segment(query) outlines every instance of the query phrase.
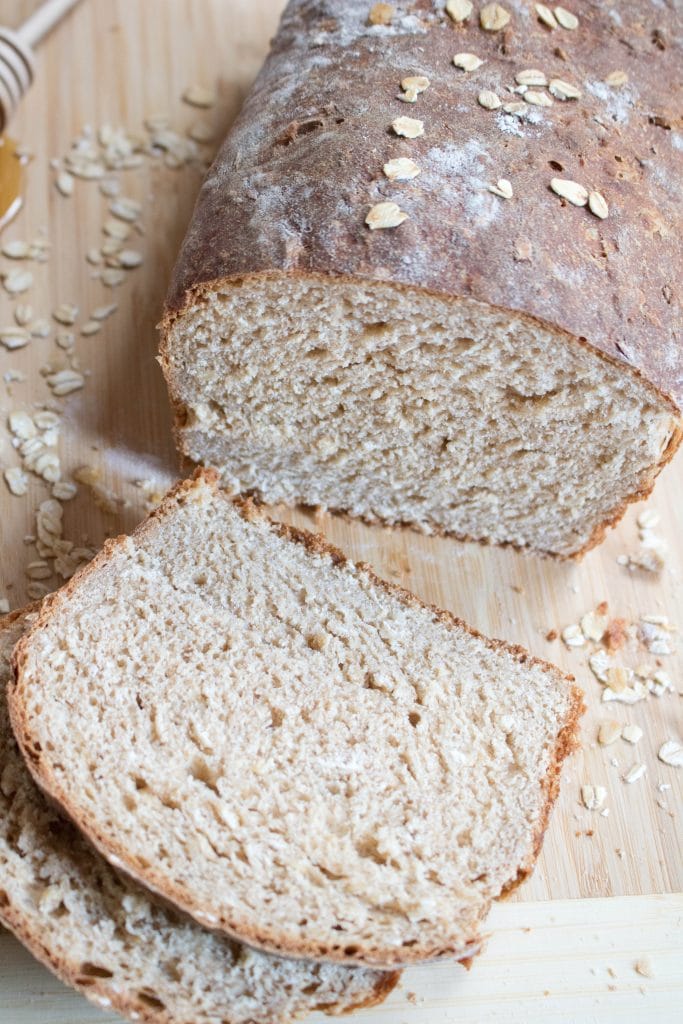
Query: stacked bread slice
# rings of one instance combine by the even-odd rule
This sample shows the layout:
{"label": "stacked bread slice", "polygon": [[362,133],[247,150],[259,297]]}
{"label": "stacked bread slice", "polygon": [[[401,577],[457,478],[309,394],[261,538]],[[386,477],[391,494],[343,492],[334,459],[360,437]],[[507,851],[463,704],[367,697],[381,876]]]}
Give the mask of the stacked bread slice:
{"label": "stacked bread slice", "polygon": [[[563,673],[518,648],[486,639],[449,614],[439,611],[351,562],[317,536],[272,523],[249,503],[231,502],[206,471],[177,486],[135,534],[108,543],[91,565],[33,612],[5,620],[0,634],[10,714],[18,749],[0,710],[0,916],[42,959],[88,995],[149,1020],[223,1024],[283,1022],[314,1008],[340,1013],[379,1000],[394,986],[400,964],[442,956],[466,960],[479,949],[479,926],[492,901],[532,869],[559,785],[561,762],[575,744],[582,697]],[[29,775],[73,821],[68,826],[51,808]],[[5,660],[13,647],[11,677]]]}

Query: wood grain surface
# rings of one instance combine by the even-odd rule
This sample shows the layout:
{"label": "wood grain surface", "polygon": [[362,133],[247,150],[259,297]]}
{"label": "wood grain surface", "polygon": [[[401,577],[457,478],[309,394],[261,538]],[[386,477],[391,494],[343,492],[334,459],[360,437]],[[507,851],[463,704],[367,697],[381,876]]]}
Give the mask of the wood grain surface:
{"label": "wood grain surface", "polygon": [[[137,130],[149,116],[164,112],[181,133],[200,118],[210,121],[220,142],[263,58],[283,4],[269,0],[85,0],[40,50],[37,79],[10,132],[31,151],[24,210],[0,240],[32,239],[45,230],[52,246],[48,262],[29,264],[35,278],[31,291],[19,297],[44,318],[62,301],[80,307],[75,353],[87,381],[83,390],[55,401],[40,370],[64,355],[55,345],[55,332],[18,350],[0,352],[0,467],[19,464],[5,425],[10,410],[57,407],[62,417],[60,452],[65,476],[84,464],[95,468],[114,499],[114,512],[102,511],[85,485],[64,508],[64,536],[97,547],[106,536],[130,530],[145,514],[140,479],[165,487],[177,474],[164,384],[156,360],[156,325],[172,264],[203,173],[202,163],[172,171],[159,159],[146,159],[142,167],[117,173],[123,193],[143,202],[142,231],[133,241],[146,259],[115,291],[105,288],[85,259],[86,250],[101,243],[108,202],[94,181],[77,181],[71,199],[58,194],[49,160],[64,154],[83,126],[120,125]],[[544,951],[557,968],[564,956],[582,958],[589,946],[571,946],[576,920],[604,924],[606,941],[629,941],[639,934],[637,914],[646,914],[653,944],[678,902],[640,899],[557,904],[558,927],[537,901],[679,893],[683,887],[683,860],[680,847],[681,771],[657,760],[659,745],[682,735],[683,662],[679,652],[658,660],[673,682],[673,691],[630,706],[601,703],[602,689],[587,667],[588,648],[570,650],[559,640],[545,640],[549,629],[561,629],[606,599],[611,614],[633,622],[648,612],[683,621],[683,455],[662,476],[648,505],[662,517],[656,529],[669,546],[662,573],[632,572],[617,557],[638,550],[636,516],[645,506],[634,507],[603,545],[578,564],[564,564],[507,551],[366,526],[326,515],[280,512],[283,518],[320,530],[354,557],[370,562],[380,574],[453,611],[488,634],[518,642],[574,673],[587,694],[582,751],[571,760],[536,872],[511,898],[518,903],[498,907],[491,923],[501,928],[463,987],[449,981],[455,970],[443,965],[415,980],[432,1003],[397,1002],[366,1017],[394,1024],[488,1019],[485,997],[499,990],[508,1012],[518,998],[536,1000],[538,1015],[509,1019],[606,1020],[598,1006],[617,1006],[604,977],[567,972],[568,996],[583,993],[586,1015],[541,1014],[545,978]],[[49,1024],[108,1019],[58,989],[4,934],[0,935],[0,1020],[9,1024]],[[0,595],[17,608],[26,601],[26,564],[38,556],[24,538],[35,531],[35,509],[50,494],[46,484],[31,474],[28,494],[15,498],[0,481]],[[668,1020],[662,1009],[674,990],[673,973],[650,980],[631,976],[615,1020],[625,1021],[633,999],[642,1019]],[[645,734],[635,747],[621,740],[603,749],[596,742],[598,724],[607,718],[640,725]],[[217,90],[217,102],[209,112],[198,111],[180,100],[184,89],[195,82]],[[79,328],[93,308],[113,300],[119,308],[94,337],[80,337]],[[0,23],[14,26],[36,6],[35,0],[0,0]],[[587,783],[606,787],[608,816],[584,809],[579,788]],[[538,946],[527,951],[505,929],[519,927],[539,921]],[[12,324],[15,301],[0,288],[0,328]],[[630,665],[657,660],[636,647],[617,656]],[[642,762],[647,773],[631,786],[622,781],[626,770]],[[519,976],[512,965],[527,954],[538,966]],[[471,1016],[455,1008],[472,985]],[[0,256],[0,273],[19,264]],[[7,382],[8,371],[19,371],[25,379]]]}

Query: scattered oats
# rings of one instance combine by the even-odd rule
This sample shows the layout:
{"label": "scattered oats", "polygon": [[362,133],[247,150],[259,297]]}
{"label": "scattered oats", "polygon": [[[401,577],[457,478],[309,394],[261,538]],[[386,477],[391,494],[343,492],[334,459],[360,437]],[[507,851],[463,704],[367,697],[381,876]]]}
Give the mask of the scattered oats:
{"label": "scattered oats", "polygon": [[138,251],[130,249],[124,249],[119,254],[118,259],[119,265],[125,269],[133,269],[142,265],[143,261],[143,255]]}
{"label": "scattered oats", "polygon": [[643,731],[638,725],[627,725],[624,726],[621,734],[623,739],[629,743],[634,745],[639,742],[643,735]]}
{"label": "scattered oats", "polygon": [[86,564],[94,557],[95,552],[88,548],[78,548],[74,547],[68,542],[64,542],[68,547],[64,550],[59,552],[55,558],[54,565],[55,572],[64,579],[70,579],[80,567]]}
{"label": "scattered oats", "polygon": [[28,477],[20,467],[10,467],[4,471],[4,477],[8,488],[13,495],[19,497],[25,495],[28,489]]}
{"label": "scattered oats", "polygon": [[668,740],[661,745],[658,751],[658,755],[659,760],[668,765],[675,767],[683,767],[683,742],[676,740]]}
{"label": "scattered oats", "polygon": [[105,167],[100,163],[68,154],[66,158],[68,169],[73,176],[86,180],[94,180],[102,178],[105,173]]}
{"label": "scattered oats", "polygon": [[665,671],[658,669],[653,674],[651,680],[647,681],[648,688],[655,696],[659,697],[668,692],[673,692],[674,688],[672,680]]}
{"label": "scattered oats", "polygon": [[553,105],[553,99],[546,93],[530,89],[525,92],[524,97],[525,102],[535,106],[550,107]]}
{"label": "scattered oats", "polygon": [[168,114],[164,113],[156,113],[147,117],[144,122],[145,127],[151,134],[168,128],[170,123],[170,118]]}
{"label": "scattered oats", "polygon": [[640,512],[637,518],[637,525],[642,530],[649,530],[660,524],[660,515],[654,508],[649,508]]}
{"label": "scattered oats", "polygon": [[29,327],[29,332],[32,338],[44,338],[49,337],[52,329],[50,322],[45,318],[41,318],[32,322]]}
{"label": "scattered oats", "polygon": [[589,195],[588,202],[589,209],[594,215],[600,219],[607,219],[609,212],[609,208],[607,203],[603,196],[599,192],[592,190]]}
{"label": "scattered oats", "polygon": [[581,785],[581,797],[584,807],[589,810],[599,810],[603,805],[607,795],[606,787],[589,785]]}
{"label": "scattered oats", "polygon": [[630,687],[629,685],[632,680],[633,674],[632,669],[619,666],[609,668],[607,672],[607,686],[617,693],[621,693]]}
{"label": "scattered oats", "polygon": [[51,492],[52,497],[60,501],[68,501],[74,498],[77,492],[77,485],[70,481],[60,480],[53,484]]}
{"label": "scattered oats", "polygon": [[[202,108],[208,108],[214,105],[216,101],[216,97],[214,92],[200,85],[195,84],[187,88],[182,95],[182,100],[186,103],[190,105]],[[378,5],[387,7],[388,5]]]}
{"label": "scattered oats", "polygon": [[116,311],[118,307],[116,303],[112,303],[107,305],[97,307],[91,314],[91,320],[103,321],[109,318]]}
{"label": "scattered oats", "polygon": [[570,625],[562,631],[561,636],[563,641],[567,647],[580,647],[585,645],[585,638],[579,626],[577,625]]}
{"label": "scattered oats", "polygon": [[487,110],[494,110],[500,108],[501,102],[497,94],[490,90],[482,90],[478,96],[478,103]]}
{"label": "scattered oats", "polygon": [[86,261],[92,265],[99,265],[102,261],[101,254],[99,248],[90,248],[86,254]]}
{"label": "scattered oats", "polygon": [[601,723],[598,733],[598,742],[603,746],[611,745],[619,739],[622,733],[622,728],[620,723],[614,720],[610,720],[605,722]]}
{"label": "scattered oats", "polygon": [[384,164],[383,171],[387,178],[398,181],[405,181],[413,179],[420,174],[420,169],[414,161],[408,158],[401,157],[392,159]]}
{"label": "scattered oats", "polygon": [[102,228],[104,234],[111,238],[121,241],[125,241],[129,237],[131,229],[130,224],[115,217],[107,219]]}
{"label": "scattered oats", "polygon": [[38,451],[34,453],[35,457],[31,459],[31,467],[36,474],[51,483],[58,481],[61,475],[61,468],[58,453],[52,449],[47,448],[41,452]]}
{"label": "scattered oats", "polygon": [[410,139],[421,137],[424,133],[424,125],[423,121],[405,116],[402,116],[395,119],[392,123],[392,127],[396,135]]}
{"label": "scattered oats", "polygon": [[107,287],[116,287],[123,283],[126,276],[124,271],[120,269],[107,267],[102,273],[101,279],[103,284]]}
{"label": "scattered oats", "polygon": [[25,241],[17,240],[13,240],[2,245],[2,254],[9,259],[22,260],[29,258],[30,247]]}
{"label": "scattered oats", "polygon": [[19,410],[10,413],[8,420],[9,432],[15,437],[22,440],[28,440],[36,436],[37,430],[33,420],[26,412]]}
{"label": "scattered oats", "polygon": [[118,254],[123,247],[123,241],[119,239],[108,237],[103,244],[100,251],[102,257],[106,258]]}
{"label": "scattered oats", "polygon": [[607,685],[602,694],[602,702],[617,702],[631,705],[645,699],[648,693],[647,687],[641,681],[636,681],[632,687],[628,687],[618,692]]}
{"label": "scattered oats", "polygon": [[475,54],[467,52],[456,53],[451,62],[457,67],[467,72],[474,71],[483,65],[484,61]]}
{"label": "scattered oats", "polygon": [[515,75],[515,80],[519,85],[544,87],[548,85],[548,81],[543,71],[536,69],[525,69]]}
{"label": "scattered oats", "polygon": [[575,100],[581,98],[581,90],[575,86],[561,79],[556,78],[550,80],[549,87],[550,93],[557,99],[561,101]]}
{"label": "scattered oats", "polygon": [[86,337],[95,335],[101,330],[102,324],[99,320],[90,319],[83,324],[80,331],[81,335]]}
{"label": "scattered oats", "polygon": [[14,315],[16,323],[20,326],[27,326],[33,319],[34,314],[31,306],[27,304],[18,304],[15,308]]}
{"label": "scattered oats", "polygon": [[405,91],[416,91],[418,94],[423,92],[430,86],[430,80],[425,76],[409,76],[401,80],[401,88]]}
{"label": "scattered oats", "polygon": [[456,23],[461,23],[465,21],[471,16],[473,9],[473,4],[468,0],[447,0],[446,7],[446,11],[450,18]]}
{"label": "scattered oats", "polygon": [[51,430],[60,426],[60,417],[54,412],[48,409],[44,409],[36,412],[33,417],[34,424],[41,430]]}
{"label": "scattered oats", "polygon": [[3,285],[6,291],[12,295],[20,294],[26,291],[32,287],[34,280],[33,275],[30,271],[23,269],[14,269],[3,274]]}
{"label": "scattered oats", "polygon": [[107,198],[113,198],[119,194],[120,190],[120,185],[117,179],[109,178],[101,181],[98,187],[101,194]]}
{"label": "scattered oats", "polygon": [[675,630],[665,616],[641,616],[638,627],[638,638],[650,653],[657,655],[671,655],[674,651],[673,639],[671,635]]}
{"label": "scattered oats", "polygon": [[417,101],[418,95],[423,92],[429,87],[430,81],[426,76],[409,76],[401,80],[400,85],[405,94],[397,97],[403,101],[413,103]]}
{"label": "scattered oats", "polygon": [[382,2],[377,2],[371,9],[368,16],[368,24],[375,25],[387,26],[391,25],[395,13],[395,8],[390,4]]}
{"label": "scattered oats", "polygon": [[30,339],[30,334],[25,328],[17,326],[12,326],[0,329],[0,343],[9,350],[15,350],[23,347],[29,343]]}
{"label": "scattered oats", "polygon": [[524,117],[528,116],[528,107],[524,102],[518,101],[508,103],[504,104],[503,111],[508,114],[520,117]]}
{"label": "scattered oats", "polygon": [[10,368],[3,373],[3,380],[8,385],[15,382],[22,382],[26,380],[26,376],[23,372],[16,369],[12,369]]}
{"label": "scattered oats", "polygon": [[535,10],[540,20],[549,28],[554,29],[559,27],[555,16],[549,7],[540,3],[535,3]]}
{"label": "scattered oats", "polygon": [[33,581],[27,586],[26,590],[28,597],[32,600],[40,600],[50,593],[50,588],[42,583]]}
{"label": "scattered oats", "polygon": [[72,369],[63,369],[47,376],[46,380],[54,395],[58,397],[62,397],[71,393],[84,387],[85,380],[82,374]]}
{"label": "scattered oats", "polygon": [[189,137],[199,144],[206,144],[212,141],[215,137],[216,133],[213,127],[207,121],[195,121],[188,130]]}
{"label": "scattered oats", "polygon": [[42,560],[37,560],[28,564],[25,570],[26,576],[30,579],[36,580],[49,578],[52,574],[50,567],[46,561]]}
{"label": "scattered oats", "polygon": [[610,659],[605,650],[600,649],[589,657],[589,667],[600,683],[607,684],[607,674],[612,665]]}
{"label": "scattered oats", "polygon": [[140,217],[142,210],[142,204],[133,199],[125,197],[119,197],[114,199],[109,206],[109,211],[113,217],[128,223],[134,223]]}
{"label": "scattered oats", "polygon": [[397,227],[406,220],[408,216],[396,203],[390,201],[376,204],[369,211],[365,219],[366,225],[372,230]]}
{"label": "scattered oats", "polygon": [[623,781],[628,784],[631,784],[637,781],[645,775],[647,771],[647,768],[645,764],[639,764],[641,765],[634,764],[626,773],[623,777]]}
{"label": "scattered oats", "polygon": [[62,325],[69,326],[74,325],[79,313],[79,308],[73,304],[63,303],[58,306],[52,313],[53,318]]}
{"label": "scattered oats", "polygon": [[556,6],[554,11],[557,22],[565,29],[570,30],[574,30],[578,28],[579,20],[575,15],[563,7],[561,6]]}
{"label": "scattered oats", "polygon": [[580,621],[580,626],[584,636],[589,640],[599,642],[602,638],[607,628],[609,621],[609,616],[592,611],[585,614]]}
{"label": "scattered oats", "polygon": [[72,196],[74,189],[74,179],[71,173],[67,171],[61,171],[57,176],[55,180],[56,187],[62,196],[67,197]]}
{"label": "scattered oats", "polygon": [[628,74],[622,70],[615,70],[608,74],[605,79],[605,83],[612,88],[618,88],[628,83],[629,79]]}
{"label": "scattered oats", "polygon": [[480,12],[480,22],[481,26],[484,30],[494,32],[499,31],[507,26],[511,19],[509,12],[498,3],[489,3],[482,8]]}
{"label": "scattered oats", "polygon": [[7,598],[0,598],[0,614],[4,615],[10,613],[10,606],[9,602]]}
{"label": "scattered oats", "polygon": [[581,185],[574,181],[565,179],[553,178],[550,184],[552,191],[560,197],[565,199],[573,205],[581,207],[586,205],[588,201],[588,191]]}
{"label": "scattered oats", "polygon": [[74,348],[75,342],[75,335],[70,332],[59,332],[56,336],[55,341],[58,346],[64,350],[68,351]]}
{"label": "scattered oats", "polygon": [[649,978],[653,978],[654,976],[651,964],[647,957],[642,957],[634,963],[634,968],[635,972],[644,977]]}
{"label": "scattered oats", "polygon": [[500,178],[495,185],[487,185],[488,191],[504,199],[509,199],[513,197],[513,190],[512,185],[508,179]]}

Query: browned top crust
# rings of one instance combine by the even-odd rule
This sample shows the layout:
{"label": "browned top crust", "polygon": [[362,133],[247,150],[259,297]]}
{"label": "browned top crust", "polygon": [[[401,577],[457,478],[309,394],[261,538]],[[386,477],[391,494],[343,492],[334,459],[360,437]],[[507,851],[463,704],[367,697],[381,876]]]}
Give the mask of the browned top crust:
{"label": "browned top crust", "polygon": [[[578,29],[548,28],[538,19],[533,0],[502,0],[512,19],[503,31],[483,31],[476,8],[467,22],[455,26],[438,0],[397,1],[391,26],[367,24],[372,0],[290,0],[267,61],[204,184],[174,274],[167,302],[167,324],[208,282],[265,272],[312,273],[396,282],[453,297],[466,296],[548,322],[632,368],[680,405],[683,400],[683,360],[681,304],[683,157],[683,9],[677,0],[588,0],[570,5],[579,18]],[[524,98],[509,91],[518,72],[534,67],[580,88],[579,100],[554,100],[553,107],[529,106],[528,119],[484,108],[476,101],[481,89],[494,90],[504,105]],[[549,187],[553,177],[573,180],[602,194],[610,206],[606,221],[559,198]],[[410,218],[397,228],[371,231],[363,223],[371,204],[394,199]],[[381,171],[386,160],[402,155],[415,159],[422,173],[410,182],[390,182]],[[431,84],[412,104],[399,101],[401,79],[408,75],[427,75]],[[396,136],[390,124],[401,115],[424,121],[424,136],[412,140]],[[485,63],[472,73],[460,70],[451,63],[455,52],[475,52]],[[501,177],[511,181],[515,197],[506,200],[486,190]],[[606,84],[616,70],[629,76],[624,85]]]}

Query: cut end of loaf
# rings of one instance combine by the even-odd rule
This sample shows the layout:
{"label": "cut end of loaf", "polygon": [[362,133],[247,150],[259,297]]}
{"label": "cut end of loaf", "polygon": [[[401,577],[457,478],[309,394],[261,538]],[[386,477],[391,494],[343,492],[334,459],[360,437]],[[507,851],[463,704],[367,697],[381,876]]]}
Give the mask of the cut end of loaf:
{"label": "cut end of loaf", "polygon": [[550,326],[516,312],[391,284],[276,273],[207,285],[166,326],[161,358],[176,413],[176,437],[182,453],[194,463],[215,466],[232,492],[254,494],[266,502],[323,506],[374,522],[410,524],[420,530],[567,556],[579,555],[603,537],[605,527],[619,520],[627,503],[645,496],[681,438],[674,406],[634,372]]}
{"label": "cut end of loaf", "polygon": [[520,649],[486,639],[450,615],[375,577],[367,566],[356,566],[318,537],[271,523],[248,504],[230,502],[206,473],[176,488],[134,536],[116,542],[44,607],[39,620],[15,651],[16,681],[9,697],[15,730],[34,775],[110,859],[206,925],[273,952],[385,967],[439,956],[468,957],[478,948],[478,928],[492,900],[534,862],[557,789],[560,767],[581,712],[581,696],[564,674]]}

